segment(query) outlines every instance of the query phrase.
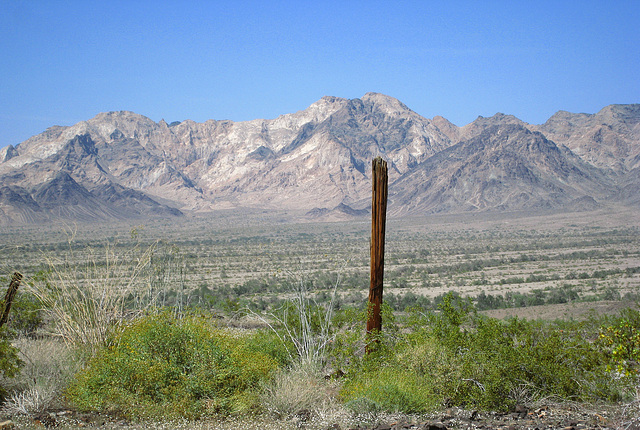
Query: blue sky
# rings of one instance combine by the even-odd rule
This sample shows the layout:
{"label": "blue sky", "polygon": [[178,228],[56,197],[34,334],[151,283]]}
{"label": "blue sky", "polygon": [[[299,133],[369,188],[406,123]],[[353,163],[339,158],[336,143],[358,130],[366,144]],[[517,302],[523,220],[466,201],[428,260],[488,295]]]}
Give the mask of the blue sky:
{"label": "blue sky", "polygon": [[0,147],[18,143],[52,125],[71,125],[104,111],[130,110],[158,121],[225,119],[240,121],[276,116],[301,110],[326,95],[357,99],[371,90],[395,97],[428,119],[439,114],[461,127],[478,117],[504,112],[531,123],[541,123],[558,110],[593,113],[611,103],[640,103],[640,1],[630,1],[347,1],[135,1],[76,1],[0,0]]}

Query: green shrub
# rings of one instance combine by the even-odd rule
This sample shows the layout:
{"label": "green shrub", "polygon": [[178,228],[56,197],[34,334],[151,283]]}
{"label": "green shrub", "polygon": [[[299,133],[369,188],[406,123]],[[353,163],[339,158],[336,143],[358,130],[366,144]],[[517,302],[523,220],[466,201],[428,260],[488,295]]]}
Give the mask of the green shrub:
{"label": "green shrub", "polygon": [[16,298],[12,306],[9,316],[8,326],[19,335],[24,336],[33,337],[38,329],[43,325],[42,313],[38,301],[31,295],[18,291]]}
{"label": "green shrub", "polygon": [[[0,404],[4,401],[5,396],[7,395],[6,388],[3,384],[2,378],[13,378],[18,374],[23,364],[18,355],[19,350],[12,345],[11,339],[15,339],[17,333],[24,327],[30,327],[30,322],[35,311],[29,307],[28,300],[25,300],[25,296],[19,292],[15,297],[8,315],[8,322],[0,327]],[[0,287],[0,312],[4,311],[5,303],[4,304],[5,289]],[[0,285],[4,286],[9,283],[7,277],[0,277]]]}
{"label": "green shrub", "polygon": [[343,309],[336,313],[332,322],[336,334],[330,345],[327,357],[327,366],[335,370],[339,370],[343,372],[359,364],[365,348],[364,329],[366,323],[367,315],[366,309],[358,309],[351,307]]}
{"label": "green shrub", "polygon": [[[0,328],[0,376],[7,378],[11,378],[17,375],[23,363],[18,356],[18,349],[12,346],[11,342],[6,337],[6,330],[4,328]],[[5,390],[2,386],[0,380],[0,403],[2,402],[6,394]]]}
{"label": "green shrub", "polygon": [[[375,367],[380,362],[385,362],[395,354],[394,346],[399,338],[399,327],[396,323],[392,308],[384,301],[381,306],[381,313],[383,324],[383,331],[375,333],[365,333],[366,324],[371,307],[353,308],[346,308],[336,313],[332,321],[332,326],[335,333],[326,352],[325,365],[334,370],[353,374],[359,372],[366,372],[369,367]],[[365,355],[365,350],[368,346],[369,353]]]}
{"label": "green shrub", "polygon": [[259,329],[250,336],[246,336],[243,340],[245,343],[245,347],[248,351],[252,351],[262,355],[266,355],[272,359],[274,359],[280,368],[287,367],[292,365],[291,357],[288,352],[286,347],[276,333],[270,329]]}
{"label": "green shrub", "polygon": [[498,409],[510,407],[518,400],[512,394],[521,386],[526,386],[538,395],[559,397],[576,400],[609,400],[616,395],[614,390],[605,390],[593,384],[600,378],[610,379],[603,373],[605,358],[592,343],[571,331],[567,332],[539,322],[513,319],[504,322],[494,319],[477,317],[474,321],[474,326],[465,343],[457,345],[460,351],[466,350],[466,356],[463,379],[474,383],[465,385],[456,395],[460,402],[470,402],[481,407]]}
{"label": "green shrub", "polygon": [[434,410],[438,405],[440,400],[437,394],[431,390],[432,386],[423,378],[418,377],[411,371],[395,366],[383,366],[377,370],[364,373],[351,378],[342,389],[340,394],[347,407],[357,413],[373,413],[381,411],[412,413],[424,413]]}
{"label": "green shrub", "polygon": [[[559,397],[576,400],[615,400],[618,395],[616,388],[604,371],[606,358],[590,339],[585,338],[575,324],[566,323],[561,329],[552,324],[515,318],[505,321],[475,315],[472,309],[453,305],[441,308],[442,314],[430,317],[433,335],[447,346],[451,352],[462,358],[462,384],[450,396],[459,404],[472,404],[483,408],[504,409],[511,407],[517,400],[513,394],[519,387],[526,386],[534,395]],[[461,324],[454,328],[461,318],[466,325]],[[438,328],[452,326],[447,330]]]}
{"label": "green shrub", "polygon": [[431,338],[414,345],[405,345],[395,357],[379,355],[365,359],[366,366],[360,366],[357,371],[351,372],[340,394],[347,407],[360,414],[384,411],[412,413],[426,413],[438,408],[459,376],[459,361],[441,344]]}
{"label": "green shrub", "polygon": [[67,390],[68,399],[82,410],[114,410],[130,416],[181,416],[192,418],[221,413],[227,414],[251,410],[258,405],[256,387],[270,376],[278,367],[277,359],[258,350],[262,342],[250,337],[212,328],[206,319],[195,317],[176,318],[166,313],[137,319],[114,336],[110,347],[104,348],[92,359]]}
{"label": "green shrub", "polygon": [[389,411],[412,412],[427,412],[445,404],[495,410],[506,410],[516,404],[550,396],[579,401],[618,401],[623,388],[606,370],[607,356],[592,339],[585,337],[579,323],[566,322],[561,325],[516,319],[503,321],[478,315],[468,301],[447,293],[439,304],[440,313],[414,314],[402,339],[387,350],[392,352],[350,374],[341,394],[347,404],[375,405]]}

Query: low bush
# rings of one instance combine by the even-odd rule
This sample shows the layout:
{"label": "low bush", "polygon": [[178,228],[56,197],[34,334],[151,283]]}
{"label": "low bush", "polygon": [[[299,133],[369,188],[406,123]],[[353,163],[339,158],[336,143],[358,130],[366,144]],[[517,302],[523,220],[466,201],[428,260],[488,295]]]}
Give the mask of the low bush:
{"label": "low bush", "polygon": [[608,366],[608,370],[614,371],[623,376],[633,378],[640,377],[640,311],[633,309],[625,309],[618,318],[613,319],[610,323],[601,328],[600,337],[600,342],[611,355],[611,361]]}
{"label": "low bush", "polygon": [[23,364],[18,355],[18,349],[16,349],[6,337],[4,328],[0,328],[0,403],[2,402],[7,393],[3,385],[2,378],[11,378],[17,375],[22,365]]}
{"label": "low bush", "polygon": [[274,341],[270,347],[273,356],[259,350],[265,346],[264,342],[247,335],[242,335],[211,327],[208,321],[200,317],[186,317],[179,319],[167,313],[137,319],[114,335],[109,346],[98,351],[85,370],[78,374],[66,392],[69,400],[80,409],[117,411],[129,416],[177,416],[196,418],[208,415],[236,413],[251,410],[258,407],[257,387],[278,368],[278,356],[284,356]]}
{"label": "low bush", "polygon": [[381,412],[424,413],[434,410],[439,406],[442,398],[438,393],[439,389],[424,376],[420,376],[411,369],[403,368],[397,363],[381,365],[378,369],[351,376],[344,386],[340,393],[342,399],[347,407],[357,414],[361,415]]}
{"label": "low bush", "polygon": [[389,411],[410,412],[428,412],[444,405],[450,405],[497,410],[507,410],[519,402],[552,396],[558,398],[581,401],[620,401],[623,388],[610,372],[606,371],[609,356],[593,339],[585,338],[582,331],[566,322],[560,329],[552,324],[518,319],[502,321],[477,315],[469,301],[447,294],[439,306],[440,313],[415,314],[409,324],[410,328],[398,342],[386,348],[394,353],[379,358],[375,365],[360,368],[350,373],[341,394],[347,404],[369,404]]}
{"label": "low bush", "polygon": [[43,323],[42,312],[36,299],[31,295],[18,291],[16,298],[13,304],[9,315],[8,326],[19,336],[23,336],[34,337],[38,329],[42,327]]}

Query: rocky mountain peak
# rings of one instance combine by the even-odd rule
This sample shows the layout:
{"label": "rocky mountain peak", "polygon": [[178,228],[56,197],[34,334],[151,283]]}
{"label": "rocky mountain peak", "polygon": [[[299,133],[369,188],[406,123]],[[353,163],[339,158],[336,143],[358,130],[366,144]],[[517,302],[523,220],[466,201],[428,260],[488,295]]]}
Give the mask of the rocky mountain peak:
{"label": "rocky mountain peak", "polygon": [[490,117],[486,117],[480,116],[472,123],[482,127],[486,127],[494,125],[505,124],[510,124],[525,125],[524,121],[512,115],[508,115],[499,112]]}
{"label": "rocky mountain peak", "polygon": [[434,155],[403,176],[394,183],[390,195],[397,205],[393,209],[397,214],[419,212],[428,213],[482,211],[510,211],[528,209],[545,209],[569,206],[577,199],[601,201],[608,192],[608,187],[615,188],[607,175],[590,166],[569,151],[559,148],[540,133],[530,131],[522,125],[505,123],[488,127],[470,139],[462,141]]}
{"label": "rocky mountain peak", "polygon": [[10,144],[4,148],[0,149],[0,163],[6,162],[12,158],[16,157],[19,155],[17,151],[13,145]]}
{"label": "rocky mountain peak", "polygon": [[635,124],[640,123],[640,104],[619,104],[615,105],[610,105],[605,107],[595,114],[596,117],[608,124],[611,124],[621,122],[628,124]]}
{"label": "rocky mountain peak", "polygon": [[312,104],[311,106],[313,106],[317,104],[327,104],[338,103],[343,104],[345,103],[349,100],[344,98],[333,96],[323,96],[320,100]]}
{"label": "rocky mountain peak", "polygon": [[551,129],[555,127],[562,128],[569,128],[574,125],[579,125],[584,123],[589,117],[589,115],[584,113],[578,114],[571,113],[567,111],[561,110],[550,117],[541,127],[548,129]]}
{"label": "rocky mountain peak", "polygon": [[380,93],[372,92],[367,92],[361,99],[363,102],[372,104],[379,109],[383,111],[387,114],[401,114],[411,110],[404,104],[397,99]]}
{"label": "rocky mountain peak", "polygon": [[350,100],[342,98],[330,96],[324,96],[319,100],[310,105],[307,109],[291,114],[287,114],[281,115],[274,120],[269,121],[269,125],[274,129],[287,129],[291,131],[301,129],[305,124],[314,123],[319,123],[325,120],[348,104]]}
{"label": "rocky mountain peak", "polygon": [[481,133],[488,128],[500,125],[511,124],[521,126],[526,126],[527,124],[513,115],[506,115],[502,113],[496,113],[494,116],[488,117],[479,116],[471,123],[464,126],[460,129],[460,139],[469,139]]}

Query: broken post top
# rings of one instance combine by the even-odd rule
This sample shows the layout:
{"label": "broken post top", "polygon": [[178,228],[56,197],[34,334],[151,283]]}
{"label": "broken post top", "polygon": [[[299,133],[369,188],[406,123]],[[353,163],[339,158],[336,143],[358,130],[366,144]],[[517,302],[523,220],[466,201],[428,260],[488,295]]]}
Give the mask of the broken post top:
{"label": "broken post top", "polygon": [[388,176],[387,162],[378,156],[372,160],[372,220],[375,225],[381,218],[384,229],[384,219],[386,215]]}
{"label": "broken post top", "polygon": [[19,286],[22,279],[22,274],[15,272],[12,277],[8,290],[3,301],[0,301],[0,327],[7,323],[8,319],[8,315],[10,310]]}
{"label": "broken post top", "polygon": [[373,171],[374,170],[381,168],[385,170],[387,169],[387,163],[386,161],[382,159],[383,158],[379,156],[375,158],[374,158],[372,162]]}

